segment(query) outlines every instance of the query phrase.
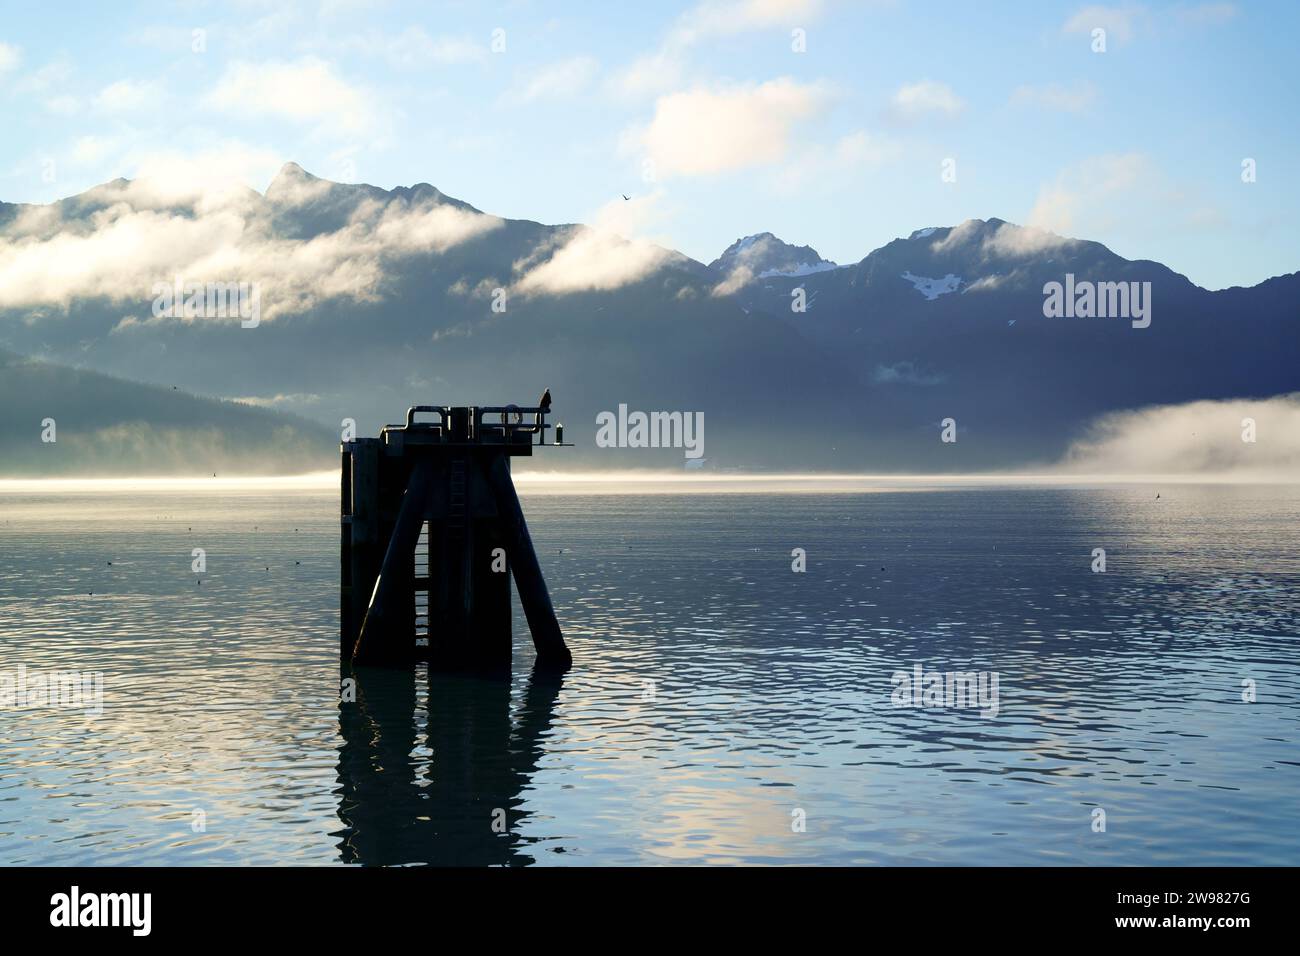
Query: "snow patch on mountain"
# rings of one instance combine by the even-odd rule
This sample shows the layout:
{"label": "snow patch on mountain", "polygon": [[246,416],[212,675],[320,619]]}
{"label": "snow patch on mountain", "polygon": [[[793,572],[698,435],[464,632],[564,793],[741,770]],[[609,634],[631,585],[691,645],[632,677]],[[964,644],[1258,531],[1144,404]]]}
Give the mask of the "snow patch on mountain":
{"label": "snow patch on mountain", "polygon": [[950,273],[941,278],[933,278],[915,275],[908,271],[903,273],[901,277],[911,283],[917,291],[921,292],[927,300],[933,300],[942,295],[957,291],[963,282],[961,277]]}
{"label": "snow patch on mountain", "polygon": [[801,263],[791,269],[769,269],[758,274],[757,278],[786,277],[800,277],[844,267],[832,262],[824,260],[816,263]]}

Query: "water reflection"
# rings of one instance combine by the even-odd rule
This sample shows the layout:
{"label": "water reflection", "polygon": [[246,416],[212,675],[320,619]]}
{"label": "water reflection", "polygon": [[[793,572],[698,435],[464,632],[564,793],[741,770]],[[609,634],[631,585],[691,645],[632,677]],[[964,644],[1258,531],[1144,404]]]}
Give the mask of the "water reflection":
{"label": "water reflection", "polygon": [[339,814],[345,828],[337,834],[339,857],[343,863],[370,865],[526,865],[535,861],[519,828],[526,816],[523,797],[542,755],[564,677],[558,673],[536,670],[529,676],[513,721],[511,715],[511,683],[507,677],[465,675],[358,668],[347,674],[356,680],[356,703],[340,703]]}
{"label": "water reflection", "polygon": [[[105,673],[105,714],[89,722],[80,710],[34,707],[0,710],[0,862],[22,865],[240,865],[463,862],[511,865],[818,864],[1295,865],[1300,859],[1300,768],[1294,747],[1300,722],[1300,486],[1175,487],[1077,490],[1024,488],[872,495],[539,497],[527,503],[531,529],[578,665],[548,691],[521,666],[507,684],[383,671],[361,675],[360,700],[339,720],[337,494],[0,494],[0,671],[72,669]],[[969,709],[893,708],[891,674],[921,662],[927,669],[999,672],[1000,711],[988,720]],[[516,607],[516,661],[531,657],[525,619]],[[209,553],[201,587],[189,567],[194,546]],[[807,549],[808,573],[791,573],[791,547]],[[1106,807],[1110,831],[1093,833],[1090,811]],[[1107,549],[1107,573],[1090,571],[1095,547]],[[506,812],[507,836],[492,833],[492,809]],[[1259,685],[1258,702],[1242,701],[1243,679]],[[807,811],[807,832],[792,831],[792,810]],[[206,811],[206,831],[190,827],[196,808]]]}

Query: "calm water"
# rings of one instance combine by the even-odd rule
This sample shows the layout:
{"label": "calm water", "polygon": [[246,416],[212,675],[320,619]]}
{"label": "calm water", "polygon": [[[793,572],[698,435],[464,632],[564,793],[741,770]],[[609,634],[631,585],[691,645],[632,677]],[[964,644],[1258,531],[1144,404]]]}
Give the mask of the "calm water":
{"label": "calm water", "polygon": [[[1076,490],[1042,486],[860,494],[524,497],[538,550],[576,665],[558,682],[531,675],[531,645],[516,601],[516,669],[510,683],[380,672],[361,676],[359,703],[339,707],[336,492],[0,494],[0,669],[103,671],[104,714],[45,708],[0,711],[0,862],[7,864],[657,864],[661,863],[1006,864],[1300,864],[1300,665],[1300,488],[1185,486]],[[1000,710],[893,708],[891,674],[913,668],[998,672]],[[807,549],[807,573],[791,573],[794,547]],[[207,550],[207,573],[191,572],[193,547]],[[1095,547],[1107,549],[1107,573],[1090,571]],[[1242,680],[1256,681],[1257,702],[1242,702]],[[1092,832],[1094,807],[1106,810],[1106,832]]]}

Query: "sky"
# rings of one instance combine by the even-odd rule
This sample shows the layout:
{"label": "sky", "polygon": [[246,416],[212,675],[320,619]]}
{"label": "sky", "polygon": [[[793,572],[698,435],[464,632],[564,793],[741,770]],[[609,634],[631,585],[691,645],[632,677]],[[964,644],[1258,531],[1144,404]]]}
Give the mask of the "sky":
{"label": "sky", "polygon": [[969,3],[850,0],[697,0],[632,5],[586,2],[422,3],[303,0],[42,5],[0,2],[0,201],[43,204],[121,176],[235,180],[262,191],[287,160],[325,178],[389,187],[427,182],[494,215],[553,223],[598,222],[710,262],[740,236],[766,231],[844,264],[919,228],[993,217],[1104,243],[1124,257],[1159,260],[1207,289],[1250,284],[1300,269],[1300,124],[1295,123],[1300,3],[1195,2],[1100,5],[1073,2]]}

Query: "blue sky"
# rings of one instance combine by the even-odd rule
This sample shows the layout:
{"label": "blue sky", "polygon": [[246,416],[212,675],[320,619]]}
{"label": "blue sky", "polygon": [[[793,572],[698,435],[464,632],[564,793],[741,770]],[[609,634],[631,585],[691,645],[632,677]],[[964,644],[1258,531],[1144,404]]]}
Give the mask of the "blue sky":
{"label": "blue sky", "polygon": [[[739,236],[766,230],[845,263],[918,228],[993,216],[1106,243],[1123,256],[1156,259],[1210,288],[1249,284],[1299,268],[1300,124],[1295,123],[1297,3],[980,3],[747,0],[614,5],[606,3],[194,2],[64,6],[0,3],[0,201],[47,202],[119,176],[180,175],[237,179],[263,190],[283,161],[293,160],[322,177],[390,187],[426,181],[491,213],[546,222],[602,221],[709,262]],[[1256,182],[1241,181],[1245,159],[1255,160]],[[1105,31],[1105,52],[1095,52],[1097,28]],[[956,180],[943,181],[945,159]]]}

